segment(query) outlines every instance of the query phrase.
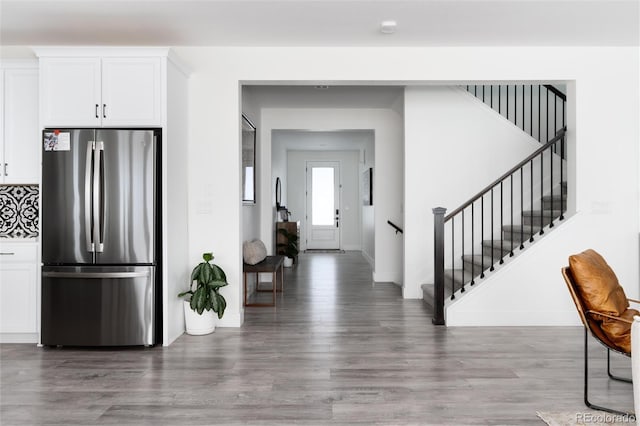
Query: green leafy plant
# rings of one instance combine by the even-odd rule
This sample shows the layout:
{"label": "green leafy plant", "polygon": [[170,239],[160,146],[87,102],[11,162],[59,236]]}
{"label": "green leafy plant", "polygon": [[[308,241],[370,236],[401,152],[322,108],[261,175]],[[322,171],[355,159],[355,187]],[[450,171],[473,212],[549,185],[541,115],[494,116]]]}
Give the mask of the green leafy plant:
{"label": "green leafy plant", "polygon": [[191,274],[191,282],[189,290],[178,294],[178,297],[183,297],[190,294],[190,308],[200,314],[206,310],[212,310],[217,313],[218,318],[222,318],[224,312],[226,308],[226,300],[219,292],[220,288],[228,285],[224,271],[218,266],[210,262],[214,259],[213,253],[203,253],[203,259],[204,261],[198,264],[193,270]]}
{"label": "green leafy plant", "polygon": [[298,246],[298,238],[297,234],[288,232],[288,229],[281,228],[276,231],[281,234],[285,237],[286,241],[285,243],[278,243],[277,247],[282,250],[286,256],[290,258],[294,258],[298,255],[299,251]]}

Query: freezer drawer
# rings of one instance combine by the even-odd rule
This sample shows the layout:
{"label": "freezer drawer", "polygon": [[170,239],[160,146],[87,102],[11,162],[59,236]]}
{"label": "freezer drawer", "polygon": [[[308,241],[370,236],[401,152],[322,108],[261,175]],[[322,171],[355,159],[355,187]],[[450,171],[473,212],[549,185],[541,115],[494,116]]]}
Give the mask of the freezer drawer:
{"label": "freezer drawer", "polygon": [[150,345],[154,344],[154,267],[137,267],[131,266],[109,267],[96,266],[82,267],[46,267],[42,268],[42,308],[41,341],[45,345],[92,346],[113,346]]}

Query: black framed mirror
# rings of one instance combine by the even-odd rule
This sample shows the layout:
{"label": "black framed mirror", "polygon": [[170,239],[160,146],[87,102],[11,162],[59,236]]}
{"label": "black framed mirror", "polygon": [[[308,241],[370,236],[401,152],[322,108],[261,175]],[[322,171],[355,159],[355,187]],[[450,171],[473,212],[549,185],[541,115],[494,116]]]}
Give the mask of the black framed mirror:
{"label": "black framed mirror", "polygon": [[279,177],[276,178],[275,190],[276,210],[279,210],[281,206],[281,182]]}
{"label": "black framed mirror", "polygon": [[250,120],[242,113],[242,199],[244,204],[255,204],[256,200],[255,190],[256,182],[256,169],[255,165],[256,161],[256,128]]}

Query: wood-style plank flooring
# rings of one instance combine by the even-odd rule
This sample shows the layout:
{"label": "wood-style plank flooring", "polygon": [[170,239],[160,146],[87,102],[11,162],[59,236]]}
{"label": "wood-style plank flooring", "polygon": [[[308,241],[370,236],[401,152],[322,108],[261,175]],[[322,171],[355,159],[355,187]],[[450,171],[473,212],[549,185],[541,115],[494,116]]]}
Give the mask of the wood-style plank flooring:
{"label": "wood-style plank flooring", "polygon": [[[430,313],[421,300],[402,300],[400,288],[392,284],[372,284],[370,268],[359,253],[301,255],[299,265],[286,271],[284,296],[279,295],[277,308],[247,308],[242,329],[217,329],[211,336],[182,336],[168,348],[115,350],[38,348],[33,345],[7,344],[0,346],[0,421],[1,425],[44,424],[118,424],[219,425],[246,424],[270,425],[301,424],[305,425],[352,424],[408,425],[523,424],[544,425],[536,416],[536,411],[587,411],[582,402],[582,328],[574,327],[447,328],[431,326]],[[631,410],[633,403],[631,386],[606,380],[604,349],[592,341],[591,347],[595,357],[592,390],[593,398]],[[630,376],[629,358],[615,358],[619,373]]]}

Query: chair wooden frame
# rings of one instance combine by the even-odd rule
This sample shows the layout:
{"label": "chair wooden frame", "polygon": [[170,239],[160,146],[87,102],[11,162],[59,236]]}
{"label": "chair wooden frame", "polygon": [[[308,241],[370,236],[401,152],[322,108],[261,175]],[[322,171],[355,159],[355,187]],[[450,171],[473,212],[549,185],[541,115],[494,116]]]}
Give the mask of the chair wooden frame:
{"label": "chair wooden frame", "polygon": [[[562,274],[585,329],[584,338],[584,402],[587,407],[594,409],[622,415],[636,415],[632,412],[628,412],[615,409],[594,404],[589,401],[588,394],[588,335],[590,334],[601,344],[607,349],[607,373],[609,378],[618,381],[632,383],[632,380],[612,374],[610,357],[611,351],[630,357],[632,353],[628,353],[622,350],[610,341],[601,329],[595,318],[599,316],[627,323],[633,323],[625,318],[617,317],[606,313],[588,310],[584,306],[581,299],[576,290],[571,271],[569,267],[563,267]],[[631,302],[640,303],[640,301],[632,299],[627,299]]]}

